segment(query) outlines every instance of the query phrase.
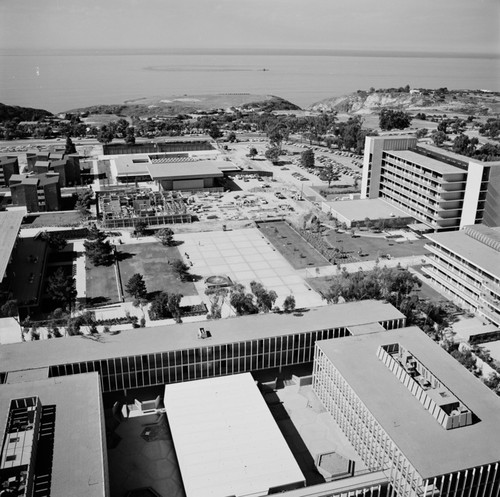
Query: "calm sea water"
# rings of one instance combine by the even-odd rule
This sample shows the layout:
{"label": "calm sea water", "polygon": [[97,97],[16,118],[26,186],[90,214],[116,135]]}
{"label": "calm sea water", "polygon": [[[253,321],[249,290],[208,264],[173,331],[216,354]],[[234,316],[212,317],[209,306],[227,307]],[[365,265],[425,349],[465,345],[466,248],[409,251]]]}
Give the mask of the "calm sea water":
{"label": "calm sea water", "polygon": [[143,97],[212,93],[235,93],[276,94],[301,106],[307,106],[321,99],[340,95],[361,89],[405,86],[435,88],[439,87],[500,90],[500,59],[494,58],[351,56],[326,55],[184,54],[83,54],[77,52],[61,54],[13,54],[0,53],[0,102],[12,105],[31,106],[57,112],[79,107],[100,104],[121,103],[125,100]]}

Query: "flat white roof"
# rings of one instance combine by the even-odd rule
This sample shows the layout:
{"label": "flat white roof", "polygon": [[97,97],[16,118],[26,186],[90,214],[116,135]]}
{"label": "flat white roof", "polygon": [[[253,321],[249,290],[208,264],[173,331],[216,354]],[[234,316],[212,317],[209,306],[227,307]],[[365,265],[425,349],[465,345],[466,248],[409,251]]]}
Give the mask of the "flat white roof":
{"label": "flat white roof", "polygon": [[391,204],[380,198],[374,199],[366,199],[324,202],[336,213],[352,221],[362,221],[367,217],[371,220],[394,218],[406,218],[411,217],[411,215],[392,204]]}
{"label": "flat white roof", "polygon": [[165,403],[167,415],[187,497],[201,497],[252,496],[268,495],[269,489],[294,484],[302,485],[305,479],[269,410],[250,373],[206,379],[165,386]]}

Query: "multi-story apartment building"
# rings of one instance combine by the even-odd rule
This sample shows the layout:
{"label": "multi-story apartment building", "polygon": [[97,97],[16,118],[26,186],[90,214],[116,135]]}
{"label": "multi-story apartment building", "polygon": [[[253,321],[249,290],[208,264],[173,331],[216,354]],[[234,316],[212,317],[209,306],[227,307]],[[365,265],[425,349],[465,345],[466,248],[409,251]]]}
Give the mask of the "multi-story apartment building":
{"label": "multi-story apartment building", "polygon": [[18,206],[26,206],[28,212],[55,211],[61,209],[61,193],[58,173],[47,173],[45,174],[31,175],[27,176],[21,175],[12,175],[9,182],[12,199],[12,204]]}
{"label": "multi-story apartment building", "polygon": [[390,481],[389,496],[426,497],[498,497],[500,489],[500,399],[445,351],[417,328],[412,327],[380,333],[366,334],[353,339],[325,340],[316,343],[313,377],[313,390],[336,421],[370,471],[382,471]]}
{"label": "multi-story apartment building", "polygon": [[423,272],[436,284],[462,306],[478,314],[496,325],[500,327],[500,228],[492,228],[482,225],[465,226],[461,231],[425,235],[430,240],[426,247],[429,253],[428,259],[431,265],[422,267]]}
{"label": "multi-story apartment building", "polygon": [[375,300],[321,307],[309,310],[305,319],[289,315],[268,314],[213,321],[201,331],[199,323],[184,323],[179,325],[161,326],[139,331],[131,330],[119,335],[104,335],[98,342],[79,337],[61,340],[48,340],[7,345],[0,347],[0,384],[24,369],[37,370],[41,378],[56,377],[96,371],[100,374],[103,392],[111,392],[156,385],[160,385],[245,372],[263,370],[313,362],[314,344],[317,340],[336,338],[368,332],[405,326],[406,317],[391,305]]}
{"label": "multi-story apartment building", "polygon": [[8,188],[10,177],[14,174],[19,174],[19,165],[17,156],[2,156],[0,159],[0,187],[4,186]]}
{"label": "multi-story apartment building", "polygon": [[381,136],[379,137],[367,137],[365,144],[361,198],[381,198],[398,207],[429,227],[432,231],[446,231],[457,230],[464,226],[483,222],[491,226],[500,225],[500,210],[498,206],[500,193],[500,162],[481,162],[427,145],[418,144],[416,138],[404,136]]}

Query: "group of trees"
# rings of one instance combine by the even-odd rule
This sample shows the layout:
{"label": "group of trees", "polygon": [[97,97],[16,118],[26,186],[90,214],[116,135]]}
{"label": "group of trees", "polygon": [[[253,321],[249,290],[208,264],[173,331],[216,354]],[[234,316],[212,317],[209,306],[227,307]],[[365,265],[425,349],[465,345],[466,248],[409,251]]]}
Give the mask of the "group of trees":
{"label": "group of trees", "polygon": [[396,110],[385,108],[383,108],[380,113],[379,118],[379,125],[381,129],[385,131],[389,131],[393,129],[398,129],[402,130],[410,126],[411,122],[411,116],[407,113],[401,110]]}
{"label": "group of trees", "polygon": [[[252,281],[250,284],[250,292],[247,292],[245,286],[241,284],[237,284],[232,287],[229,293],[229,302],[238,315],[256,314],[260,312],[267,313],[274,309],[274,305],[277,299],[277,293],[273,290],[267,290],[260,282]],[[289,295],[284,302],[283,307],[286,312],[292,312],[295,308],[295,298]],[[225,293],[224,298],[228,295]]]}
{"label": "group of trees", "polygon": [[390,268],[377,266],[371,271],[360,270],[351,274],[344,269],[334,280],[323,296],[329,303],[348,302],[368,299],[385,300],[392,304],[407,316],[410,321],[418,302],[418,296],[413,292],[422,285],[420,280],[407,270],[400,268]]}
{"label": "group of trees", "polygon": [[182,322],[181,317],[181,313],[180,302],[183,296],[182,294],[176,293],[160,292],[152,301],[150,309],[150,315],[152,319],[166,319],[171,318],[175,319],[178,323]]}
{"label": "group of trees", "polygon": [[109,241],[108,241],[105,233],[98,229],[95,223],[89,230],[87,238],[84,242],[85,251],[86,255],[95,266],[104,265],[109,265],[112,261],[113,248]]}

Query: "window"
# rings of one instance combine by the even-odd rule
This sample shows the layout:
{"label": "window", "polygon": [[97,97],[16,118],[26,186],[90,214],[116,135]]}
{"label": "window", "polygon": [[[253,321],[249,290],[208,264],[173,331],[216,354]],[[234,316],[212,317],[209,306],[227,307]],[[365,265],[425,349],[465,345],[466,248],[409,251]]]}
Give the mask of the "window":
{"label": "window", "polygon": [[6,457],[6,461],[12,461],[16,460],[16,457],[18,456],[14,455],[7,455]]}

